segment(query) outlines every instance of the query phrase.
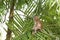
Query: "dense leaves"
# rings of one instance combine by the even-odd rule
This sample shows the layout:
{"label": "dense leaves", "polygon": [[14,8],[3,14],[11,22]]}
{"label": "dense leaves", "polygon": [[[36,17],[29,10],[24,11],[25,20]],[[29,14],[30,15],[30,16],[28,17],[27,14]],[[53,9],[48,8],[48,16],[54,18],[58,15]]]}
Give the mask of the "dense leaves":
{"label": "dense leaves", "polygon": [[[59,0],[58,1],[54,0],[16,0],[15,4],[15,8],[14,11],[17,10],[16,12],[19,10],[20,11],[25,15],[21,15],[25,17],[24,20],[20,17],[22,16],[18,14],[20,13],[14,13],[14,16],[12,21],[13,23],[12,24],[7,22],[6,25],[7,23],[7,25],[11,30],[13,34],[12,36],[15,35],[15,37],[11,37],[11,40],[60,40],[60,21],[59,23],[60,19],[60,11],[59,13],[60,9],[59,4],[60,2],[58,2]],[[32,33],[32,28],[34,24],[34,22],[33,18],[36,14],[40,19],[42,21],[43,27],[42,31],[41,32],[39,31],[34,35],[32,35],[31,31]],[[8,9],[10,9],[10,5],[11,1],[12,0],[8,1],[8,2],[7,6],[8,4]],[[6,5],[5,4],[3,4],[2,0],[0,5],[3,7],[0,8],[0,9],[6,7],[2,5]],[[4,1],[6,2],[7,1],[3,0]],[[1,13],[0,14],[2,13],[0,10]],[[5,10],[5,9],[4,8],[4,10]],[[6,10],[7,10],[7,9],[6,8]]]}

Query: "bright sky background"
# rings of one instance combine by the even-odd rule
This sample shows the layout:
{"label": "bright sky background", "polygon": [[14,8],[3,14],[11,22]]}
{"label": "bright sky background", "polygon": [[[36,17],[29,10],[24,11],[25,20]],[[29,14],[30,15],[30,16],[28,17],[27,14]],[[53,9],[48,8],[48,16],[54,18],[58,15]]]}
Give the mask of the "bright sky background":
{"label": "bright sky background", "polygon": [[[1,23],[0,21],[0,34],[1,32],[0,40],[5,40],[6,36],[6,31],[2,28],[5,28],[7,31],[7,27],[5,23]],[[24,16],[21,15],[25,15],[20,11],[16,11],[18,12],[18,15],[19,13],[21,17],[24,21]],[[6,20],[8,20],[9,14],[9,12],[6,16]],[[4,21],[4,16],[2,18]]]}
{"label": "bright sky background", "polygon": [[1,33],[0,40],[4,40],[6,36],[6,33],[4,29],[3,30],[3,26],[6,30],[7,26],[3,23],[0,23],[0,31]]}

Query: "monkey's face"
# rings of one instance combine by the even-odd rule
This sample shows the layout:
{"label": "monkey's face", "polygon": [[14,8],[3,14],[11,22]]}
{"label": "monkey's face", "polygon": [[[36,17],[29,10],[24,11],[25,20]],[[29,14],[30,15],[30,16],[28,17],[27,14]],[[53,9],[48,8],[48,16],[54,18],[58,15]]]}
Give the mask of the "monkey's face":
{"label": "monkey's face", "polygon": [[36,21],[39,19],[38,16],[35,16],[34,19]]}

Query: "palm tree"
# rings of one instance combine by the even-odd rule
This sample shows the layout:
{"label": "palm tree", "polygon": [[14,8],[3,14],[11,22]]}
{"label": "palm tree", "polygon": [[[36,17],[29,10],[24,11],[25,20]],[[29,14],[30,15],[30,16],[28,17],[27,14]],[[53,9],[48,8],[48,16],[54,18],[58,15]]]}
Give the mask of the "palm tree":
{"label": "palm tree", "polygon": [[[4,0],[2,2],[1,0],[1,5],[2,7],[0,9],[5,7],[7,11],[9,8],[10,10],[9,21],[5,24],[7,25],[9,30],[7,32],[6,40],[11,40],[9,39],[14,40],[59,40],[60,36],[60,30],[59,32],[60,28],[59,22],[60,24],[59,20],[60,22],[59,16],[60,18],[59,14],[60,16],[59,12],[60,8],[59,10],[60,6],[59,8],[59,2],[58,2],[55,0],[5,0],[7,1]],[[34,35],[31,34],[32,28],[34,24],[34,22],[33,18],[36,14],[40,19],[41,20],[43,25],[42,32],[39,32],[39,31]],[[20,15],[16,10],[22,11],[21,12],[25,15],[22,15],[23,16],[25,17],[23,21],[22,17],[21,19],[21,13]],[[2,3],[3,2],[7,3],[6,4],[6,5]],[[12,35],[15,35],[15,37],[12,37]],[[8,5],[8,9],[7,7]],[[60,0],[58,0],[58,1],[59,1]],[[14,6],[14,4],[15,4],[15,5]],[[3,7],[3,5],[4,5],[4,6]],[[14,7],[15,7],[15,8],[14,9]],[[4,10],[5,10],[5,9],[4,8]],[[0,12],[1,12],[1,11],[0,10]],[[14,12],[15,11],[15,14]],[[11,15],[12,15],[12,16],[11,17]],[[14,16],[13,17],[13,15],[14,15]]]}

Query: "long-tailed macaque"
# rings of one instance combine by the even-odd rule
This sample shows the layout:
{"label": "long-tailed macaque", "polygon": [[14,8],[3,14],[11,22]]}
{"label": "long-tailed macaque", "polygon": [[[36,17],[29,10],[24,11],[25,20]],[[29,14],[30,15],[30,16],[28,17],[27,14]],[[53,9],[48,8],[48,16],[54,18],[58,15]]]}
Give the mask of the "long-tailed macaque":
{"label": "long-tailed macaque", "polygon": [[35,34],[39,29],[41,32],[42,26],[41,22],[38,17],[38,16],[35,16],[34,19],[34,25],[32,29],[33,30],[32,34]]}

